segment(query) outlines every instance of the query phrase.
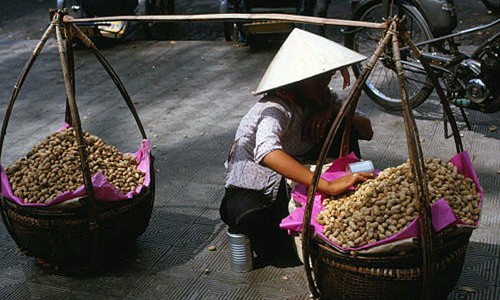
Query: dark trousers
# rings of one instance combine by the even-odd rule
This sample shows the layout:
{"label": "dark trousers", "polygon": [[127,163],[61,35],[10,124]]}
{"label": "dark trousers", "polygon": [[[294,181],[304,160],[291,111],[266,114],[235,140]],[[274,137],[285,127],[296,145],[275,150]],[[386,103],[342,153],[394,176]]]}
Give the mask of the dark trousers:
{"label": "dark trousers", "polygon": [[293,253],[291,240],[286,231],[279,228],[280,221],[288,215],[288,210],[289,194],[285,179],[283,178],[276,198],[269,197],[258,191],[239,188],[226,188],[225,193],[220,208],[221,219],[229,226],[229,231],[233,233],[242,233],[246,235],[250,238],[251,246],[259,259],[279,264],[279,261],[293,257],[291,261],[297,261],[296,253]]}
{"label": "dark trousers", "polygon": [[228,225],[231,231],[245,234],[250,236],[263,235],[272,235],[280,231],[279,226],[280,221],[288,215],[288,209],[289,193],[287,188],[285,179],[282,180],[276,197],[266,196],[262,192],[254,190],[239,188],[226,188],[225,193],[220,208],[221,219]]}

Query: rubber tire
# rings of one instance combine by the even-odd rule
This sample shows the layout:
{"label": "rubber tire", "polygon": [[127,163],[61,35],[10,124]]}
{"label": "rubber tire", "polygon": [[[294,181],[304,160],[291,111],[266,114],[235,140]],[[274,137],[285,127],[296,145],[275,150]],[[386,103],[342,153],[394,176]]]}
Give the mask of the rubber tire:
{"label": "rubber tire", "polygon": [[[363,86],[363,89],[370,99],[385,109],[392,111],[402,110],[401,102],[399,98],[394,98],[388,97],[369,83],[370,77],[369,77]],[[423,103],[433,91],[433,87],[430,79],[426,75],[425,82],[427,83],[422,86],[412,95],[410,95],[410,102],[413,109]],[[431,31],[424,18],[418,10],[413,6],[404,4],[403,7],[404,13],[416,21],[417,25],[421,27],[426,37],[425,39],[431,39],[432,35]],[[364,5],[362,4],[357,8],[352,17],[353,20],[370,21],[365,18],[367,14],[376,9],[381,9],[382,1],[367,1],[370,2]],[[355,29],[345,35],[345,46],[358,52],[358,46],[356,43],[356,35],[367,29]],[[352,66],[355,76],[358,78],[362,71],[362,63],[359,63]],[[369,54],[365,55],[369,57],[375,51],[376,43],[372,49],[369,49]],[[382,21],[379,18],[377,22]],[[372,76],[374,70],[372,70],[372,74],[369,75]],[[405,71],[405,75],[409,72]],[[395,72],[393,75],[396,76]]]}

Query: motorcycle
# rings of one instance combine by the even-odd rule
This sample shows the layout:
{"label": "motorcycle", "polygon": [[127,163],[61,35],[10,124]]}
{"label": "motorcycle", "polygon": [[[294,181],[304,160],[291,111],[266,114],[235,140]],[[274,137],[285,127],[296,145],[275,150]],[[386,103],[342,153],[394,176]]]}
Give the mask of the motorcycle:
{"label": "motorcycle", "polygon": [[[305,15],[312,15],[314,3],[312,0],[274,0],[270,1],[264,0],[219,0],[219,13],[240,13],[263,12],[286,13]],[[249,22],[245,23],[239,22],[223,22],[223,28],[224,36],[226,41],[241,41],[245,40],[249,43],[253,36],[260,34],[271,34],[290,33],[294,27],[294,23],[286,22],[271,21],[267,22]]]}
{"label": "motorcycle", "polygon": [[[462,53],[454,39],[457,36],[467,34],[495,26],[500,23],[500,18],[488,24],[451,34],[458,22],[452,0],[400,0],[396,1],[382,0],[366,0],[361,2],[353,14],[353,19],[358,20],[378,22],[385,16],[390,16],[396,14],[405,16],[407,30],[411,38],[424,52],[423,56],[431,62],[432,69],[444,84],[448,99],[461,109],[466,108],[491,113],[500,110],[500,88],[497,83],[500,75],[500,38],[498,33],[476,49],[471,56]],[[365,84],[363,89],[372,100],[384,108],[390,110],[400,110],[399,88],[392,54],[388,48],[377,63]],[[416,107],[425,101],[434,89],[431,82],[418,59],[414,57],[408,48],[403,48],[401,55],[412,107]],[[345,46],[368,56],[373,52],[378,43],[381,32],[373,29],[358,28],[345,32]],[[352,67],[356,77],[360,74],[363,67],[360,63]]]}
{"label": "motorcycle", "polygon": [[[175,4],[174,0],[57,0],[56,5],[57,8],[66,10],[71,16],[80,18],[93,17],[127,15],[150,15],[175,14]],[[133,26],[128,22],[122,21],[114,21],[112,22],[101,22],[79,23],[78,26],[82,30],[90,37],[96,37],[119,38],[126,36],[131,31]]]}

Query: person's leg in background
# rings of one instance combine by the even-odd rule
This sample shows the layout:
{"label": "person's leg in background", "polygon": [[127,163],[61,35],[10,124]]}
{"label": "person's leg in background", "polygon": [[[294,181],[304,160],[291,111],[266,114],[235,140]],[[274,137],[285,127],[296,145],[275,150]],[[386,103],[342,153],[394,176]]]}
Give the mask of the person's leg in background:
{"label": "person's leg in background", "polygon": [[[315,11],[314,16],[325,18],[327,17],[328,13],[328,7],[330,3],[330,0],[316,0]],[[324,36],[325,36],[326,27],[325,25],[321,25],[319,28],[319,35]]]}
{"label": "person's leg in background", "polygon": [[[250,13],[251,11],[251,7],[249,1],[245,0],[239,0],[235,2],[235,9],[237,13]],[[247,39],[243,30],[243,22],[237,22],[238,34],[237,39],[238,43],[242,44],[246,44],[247,43]]]}
{"label": "person's leg in background", "polygon": [[353,13],[357,8],[361,0],[353,0],[349,1],[351,2],[351,13]]}
{"label": "person's leg in background", "polygon": [[314,15],[315,3],[318,0],[301,0],[299,4],[299,7],[297,11],[298,14],[308,16],[312,16]]}

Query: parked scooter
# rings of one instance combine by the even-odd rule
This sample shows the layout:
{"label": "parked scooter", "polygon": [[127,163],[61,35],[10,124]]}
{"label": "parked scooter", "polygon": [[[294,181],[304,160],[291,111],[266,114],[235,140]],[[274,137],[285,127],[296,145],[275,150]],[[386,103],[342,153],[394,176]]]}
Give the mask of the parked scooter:
{"label": "parked scooter", "polygon": [[[219,13],[226,13],[287,13],[305,15],[312,15],[314,7],[314,0],[219,0]],[[226,41],[245,41],[249,42],[253,36],[259,35],[286,34],[290,33],[294,29],[294,24],[290,22],[276,21],[268,21],[266,22],[223,22],[223,26],[224,36]]]}
{"label": "parked scooter", "polygon": [[[353,15],[354,20],[379,22],[384,18],[398,13],[405,16],[407,29],[413,41],[423,49],[424,57],[428,58],[435,73],[444,83],[448,99],[462,109],[466,108],[488,112],[494,112],[500,110],[500,87],[497,83],[500,76],[500,39],[499,34],[494,35],[485,43],[477,48],[472,55],[466,55],[459,50],[459,44],[455,42],[454,37],[461,35],[496,26],[500,23],[500,19],[488,24],[460,32],[451,34],[457,24],[457,20],[453,2],[449,0],[400,0],[396,1],[382,0],[366,0],[361,2]],[[364,90],[374,102],[389,110],[401,110],[401,102],[399,98],[399,88],[392,54],[388,49],[378,61],[374,69],[364,86]],[[431,82],[418,59],[413,56],[410,50],[407,48],[402,50],[402,61],[407,80],[407,85],[412,106],[416,107],[425,101],[431,93],[433,89]],[[346,30],[345,42],[346,46],[368,56],[375,50],[381,34],[379,30],[360,28]],[[353,65],[354,72],[357,77],[363,68],[362,64]]]}

